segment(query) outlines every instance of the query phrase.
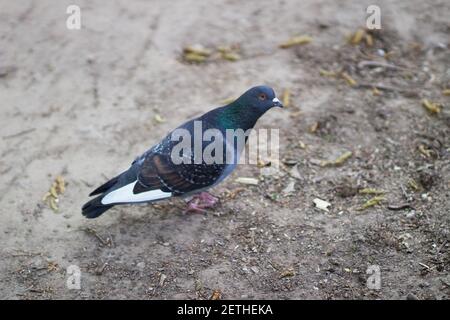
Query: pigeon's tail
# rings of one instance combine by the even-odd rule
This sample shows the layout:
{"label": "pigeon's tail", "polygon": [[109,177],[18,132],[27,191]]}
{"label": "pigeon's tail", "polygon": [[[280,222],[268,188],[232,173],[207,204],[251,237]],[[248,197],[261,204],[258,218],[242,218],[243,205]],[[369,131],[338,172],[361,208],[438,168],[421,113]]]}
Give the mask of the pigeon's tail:
{"label": "pigeon's tail", "polygon": [[120,178],[120,175],[118,175],[105,183],[90,193],[89,196],[91,196],[103,193],[105,192],[117,183],[119,178]]}
{"label": "pigeon's tail", "polygon": [[103,195],[101,195],[91,200],[82,206],[82,214],[87,218],[91,219],[96,218],[102,214],[109,209],[113,207],[113,205],[103,205],[101,202],[102,197],[103,199]]}

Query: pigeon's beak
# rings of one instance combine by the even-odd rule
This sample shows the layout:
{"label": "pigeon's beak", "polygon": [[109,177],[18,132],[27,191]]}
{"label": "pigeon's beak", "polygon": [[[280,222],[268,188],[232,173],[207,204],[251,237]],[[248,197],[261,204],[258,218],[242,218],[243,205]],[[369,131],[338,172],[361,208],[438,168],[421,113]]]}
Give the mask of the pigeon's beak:
{"label": "pigeon's beak", "polygon": [[283,108],[283,105],[277,97],[276,97],[272,100],[273,102],[273,107],[279,107]]}

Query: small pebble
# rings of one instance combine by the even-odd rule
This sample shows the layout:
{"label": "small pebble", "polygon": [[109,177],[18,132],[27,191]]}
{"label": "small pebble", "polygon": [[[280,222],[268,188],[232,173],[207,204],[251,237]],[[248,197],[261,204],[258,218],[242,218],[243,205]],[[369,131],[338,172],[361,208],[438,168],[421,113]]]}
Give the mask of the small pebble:
{"label": "small pebble", "polygon": [[144,262],[140,262],[137,264],[137,268],[141,270],[143,270],[145,267],[145,263]]}
{"label": "small pebble", "polygon": [[406,300],[419,300],[419,298],[415,295],[412,293],[408,293],[407,297],[406,295]]}

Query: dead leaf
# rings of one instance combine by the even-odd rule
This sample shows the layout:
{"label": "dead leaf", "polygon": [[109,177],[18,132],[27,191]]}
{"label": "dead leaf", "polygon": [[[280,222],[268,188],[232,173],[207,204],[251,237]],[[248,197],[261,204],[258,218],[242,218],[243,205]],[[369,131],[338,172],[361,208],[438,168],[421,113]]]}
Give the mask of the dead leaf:
{"label": "dead leaf", "polygon": [[367,46],[372,47],[373,45],[373,39],[372,35],[366,33],[365,36],[365,38]]}
{"label": "dead leaf", "polygon": [[366,32],[364,29],[358,29],[352,36],[350,40],[350,43],[354,45],[355,45],[359,44],[362,40]]}
{"label": "dead leaf", "polygon": [[221,291],[216,289],[217,290],[214,290],[211,296],[210,300],[220,300],[222,296],[222,295]]}
{"label": "dead leaf", "polygon": [[59,265],[55,262],[49,262],[47,268],[48,271],[57,271],[59,269]]}
{"label": "dead leaf", "polygon": [[419,191],[420,189],[419,185],[418,185],[414,179],[410,179],[408,182],[408,186],[412,189],[416,191]]}
{"label": "dead leaf", "polygon": [[315,133],[319,127],[319,122],[316,122],[312,125],[311,125],[309,129],[310,133]]}
{"label": "dead leaf", "polygon": [[49,207],[56,213],[59,209],[57,204],[59,200],[59,198],[58,200],[59,195],[65,192],[65,182],[63,177],[59,175],[55,178],[55,179],[50,188],[48,192],[44,195],[43,200],[43,201],[48,203]]}
{"label": "dead leaf", "polygon": [[295,275],[295,273],[293,269],[292,268],[288,268],[290,269],[285,270],[280,273],[280,279],[283,278],[287,277],[291,277]]}
{"label": "dead leaf", "polygon": [[225,196],[230,199],[234,199],[240,192],[245,191],[245,188],[240,187],[232,190],[226,190],[225,192]]}
{"label": "dead leaf", "polygon": [[418,146],[418,148],[419,152],[423,154],[425,157],[430,158],[432,156],[432,152],[431,150],[426,148],[425,146],[421,144],[421,145]]}

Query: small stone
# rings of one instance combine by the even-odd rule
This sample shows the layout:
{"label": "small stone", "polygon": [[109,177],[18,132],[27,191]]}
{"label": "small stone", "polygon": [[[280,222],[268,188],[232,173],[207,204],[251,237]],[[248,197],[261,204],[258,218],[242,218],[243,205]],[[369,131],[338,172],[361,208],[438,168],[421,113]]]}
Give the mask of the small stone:
{"label": "small stone", "polygon": [[329,212],[328,207],[331,206],[331,203],[328,202],[320,199],[319,198],[315,198],[313,201],[317,208],[327,212]]}
{"label": "small stone", "polygon": [[290,194],[295,191],[295,182],[296,181],[292,180],[288,182],[287,186],[283,189],[282,193],[286,195]]}
{"label": "small stone", "polygon": [[337,266],[341,265],[340,264],[340,262],[336,259],[334,258],[330,258],[329,260],[330,264]]}
{"label": "small stone", "polygon": [[296,179],[300,179],[302,178],[300,174],[298,169],[298,165],[293,166],[289,173],[292,177]]}
{"label": "small stone", "polygon": [[250,268],[255,274],[259,273],[259,269],[255,266],[253,266]]}
{"label": "small stone", "polygon": [[384,57],[386,53],[383,49],[377,49],[377,51],[376,51],[379,56]]}
{"label": "small stone", "polygon": [[144,262],[141,262],[137,263],[137,268],[141,270],[143,270],[145,267],[145,263]]}
{"label": "small stone", "polygon": [[407,297],[406,295],[406,300],[419,300],[419,298],[415,295],[412,293],[408,293]]}
{"label": "small stone", "polygon": [[438,181],[438,176],[435,171],[429,170],[424,170],[420,173],[419,177],[419,181],[420,183],[424,188],[425,190],[429,190],[431,189],[434,184],[435,186],[437,179]]}
{"label": "small stone", "polygon": [[235,180],[238,183],[249,185],[258,185],[259,181],[258,179],[249,177],[240,177]]}
{"label": "small stone", "polygon": [[167,278],[168,277],[164,274],[161,274],[159,284],[161,287],[163,286],[165,281]]}
{"label": "small stone", "polygon": [[407,211],[406,216],[408,218],[413,218],[415,215],[416,214],[414,210],[412,210],[408,212]]}

